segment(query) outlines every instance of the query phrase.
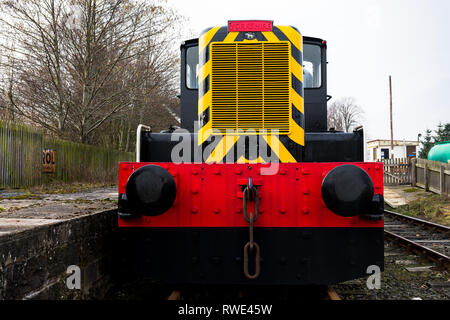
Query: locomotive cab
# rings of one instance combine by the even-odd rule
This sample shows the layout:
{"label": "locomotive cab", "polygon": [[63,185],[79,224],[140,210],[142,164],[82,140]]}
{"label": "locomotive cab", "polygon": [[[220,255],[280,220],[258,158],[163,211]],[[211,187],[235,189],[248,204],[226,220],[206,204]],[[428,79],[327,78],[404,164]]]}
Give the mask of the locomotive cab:
{"label": "locomotive cab", "polygon": [[[302,154],[296,158],[301,158],[306,162],[360,162],[364,161],[363,151],[364,147],[364,135],[361,127],[351,133],[328,131],[327,124],[327,100],[332,97],[327,95],[327,42],[321,39],[310,37],[303,37],[303,66],[305,82],[304,89],[304,101],[305,145]],[[199,86],[198,78],[199,60],[198,39],[192,39],[182,42],[180,49],[181,70],[180,75],[180,95],[181,127],[192,135],[191,140],[195,141],[197,133],[194,126],[199,117],[198,112]],[[147,131],[142,134],[138,142],[142,147],[139,161],[146,162],[165,162],[170,161],[171,151],[175,144],[171,136]],[[193,155],[199,152],[193,142],[191,154],[193,163],[195,160]],[[155,149],[159,152],[150,151]]]}

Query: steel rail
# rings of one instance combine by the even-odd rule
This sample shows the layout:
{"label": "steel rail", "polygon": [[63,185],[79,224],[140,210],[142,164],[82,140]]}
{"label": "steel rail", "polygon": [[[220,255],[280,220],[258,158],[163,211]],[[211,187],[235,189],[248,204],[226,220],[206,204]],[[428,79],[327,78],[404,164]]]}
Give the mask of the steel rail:
{"label": "steel rail", "polygon": [[180,290],[173,290],[169,296],[167,298],[168,301],[177,301],[182,300],[182,295]]}
{"label": "steel rail", "polygon": [[334,289],[330,287],[327,288],[327,293],[328,299],[334,301],[338,301],[342,300],[341,298],[335,290],[336,289]]}
{"label": "steel rail", "polygon": [[[316,285],[311,288],[307,288],[310,286],[295,286],[291,287],[292,291],[288,291],[287,295],[284,294],[280,301],[288,300],[289,301],[298,293],[297,290],[311,290],[311,292],[308,296],[310,299],[311,294],[319,300],[331,300],[336,301],[343,300],[333,287],[324,285]],[[204,286],[199,292],[194,284],[183,288],[174,288],[167,297],[167,301],[181,301],[185,300],[190,301],[201,301],[202,297],[196,295],[199,293],[209,295],[213,292],[213,297],[217,292],[206,290],[206,292]],[[232,294],[230,299],[238,299],[234,302],[238,303],[242,299],[255,298],[275,299],[276,302],[279,297],[271,289],[269,292],[267,288],[262,291],[254,291],[250,290],[258,287],[254,285],[250,285],[239,288],[240,289]],[[309,291],[299,292],[303,295]]]}
{"label": "steel rail", "polygon": [[401,214],[387,210],[384,210],[384,213],[392,216],[400,218],[406,220],[412,221],[419,224],[438,229],[445,232],[450,232],[450,227],[449,227],[431,222],[417,218]]}
{"label": "steel rail", "polygon": [[[430,248],[422,245],[419,243],[384,229],[385,237],[392,241],[397,241],[403,246],[417,253],[426,255],[428,257],[432,260],[446,269],[450,270],[450,257],[445,255]],[[420,224],[430,228],[438,229],[444,232],[449,232],[450,228],[449,227],[437,224],[431,222],[416,218],[407,216],[386,210],[384,212],[389,215],[413,222],[415,224]]]}

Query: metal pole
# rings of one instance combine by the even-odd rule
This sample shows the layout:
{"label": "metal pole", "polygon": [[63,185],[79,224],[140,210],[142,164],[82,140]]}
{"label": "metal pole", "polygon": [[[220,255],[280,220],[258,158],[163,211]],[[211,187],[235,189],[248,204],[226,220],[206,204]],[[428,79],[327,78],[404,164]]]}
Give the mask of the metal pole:
{"label": "metal pole", "polygon": [[391,158],[393,158],[394,143],[393,140],[393,123],[392,106],[392,83],[391,76],[389,76],[389,80],[390,96],[390,125],[391,143]]}
{"label": "metal pole", "polygon": [[139,124],[137,129],[136,140],[136,162],[141,162],[140,158],[141,154],[141,133],[143,129],[149,131],[151,131],[151,127],[145,125]]}

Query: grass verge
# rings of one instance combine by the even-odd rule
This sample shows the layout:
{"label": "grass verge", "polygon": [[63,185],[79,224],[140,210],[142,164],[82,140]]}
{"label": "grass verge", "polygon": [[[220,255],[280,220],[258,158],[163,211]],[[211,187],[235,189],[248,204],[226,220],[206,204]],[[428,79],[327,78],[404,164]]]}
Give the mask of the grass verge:
{"label": "grass verge", "polygon": [[416,217],[427,220],[440,224],[450,226],[450,198],[445,196],[441,196],[436,194],[428,194],[428,195],[419,197],[417,200],[414,200],[409,203],[394,210],[399,213],[407,215]]}

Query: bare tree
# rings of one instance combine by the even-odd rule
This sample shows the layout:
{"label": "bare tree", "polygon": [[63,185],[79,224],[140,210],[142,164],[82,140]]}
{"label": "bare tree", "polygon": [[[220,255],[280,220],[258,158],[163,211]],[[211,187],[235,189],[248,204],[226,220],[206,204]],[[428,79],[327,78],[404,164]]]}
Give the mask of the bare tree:
{"label": "bare tree", "polygon": [[338,106],[334,103],[328,107],[327,119],[327,123],[328,129],[333,129],[339,131],[343,131],[343,123]]}
{"label": "bare tree", "polygon": [[74,115],[78,121],[75,126],[81,141],[85,142],[90,134],[106,121],[109,117],[123,109],[132,106],[135,95],[139,88],[148,86],[148,71],[154,71],[150,74],[155,86],[159,82],[153,66],[148,64],[142,73],[139,67],[140,59],[147,60],[147,56],[153,56],[154,60],[158,61],[160,57],[167,57],[167,55],[159,55],[155,52],[160,44],[158,40],[162,38],[171,24],[175,23],[175,18],[166,12],[164,7],[156,5],[150,6],[144,2],[116,0],[112,1],[99,1],[92,0],[80,2],[83,13],[82,30],[73,34],[73,38],[79,37],[79,41],[73,41],[75,52],[82,53],[75,55],[77,63],[74,68],[81,81],[79,101],[75,106]]}
{"label": "bare tree", "polygon": [[2,18],[3,27],[7,32],[3,35],[8,37],[1,42],[5,53],[5,60],[1,64],[9,69],[8,88],[8,95],[9,105],[14,108],[14,112],[23,117],[28,118],[60,136],[64,132],[68,111],[66,100],[68,95],[67,86],[63,79],[68,79],[64,76],[67,71],[62,64],[63,52],[58,25],[63,8],[61,4],[52,0],[38,1],[3,1],[2,6],[8,14],[7,18]]}
{"label": "bare tree", "polygon": [[328,115],[327,120],[329,129],[333,128],[338,131],[342,131],[349,132],[355,128],[363,119],[364,110],[357,104],[354,98],[350,97],[344,97],[332,103],[328,108]]}
{"label": "bare tree", "polygon": [[[8,92],[9,104],[17,114],[61,137],[68,137],[86,143],[100,143],[99,135],[108,134],[104,130],[111,121],[122,123],[120,139],[130,140],[129,133],[137,118],[142,118],[145,108],[151,108],[157,98],[175,96],[175,76],[178,59],[173,44],[177,23],[181,18],[165,5],[165,1],[119,0],[1,0],[1,6],[8,14],[0,17],[4,40],[0,44],[7,54],[0,65],[12,75],[2,82],[3,92]],[[110,128],[117,131],[116,123]]]}

